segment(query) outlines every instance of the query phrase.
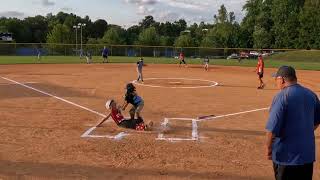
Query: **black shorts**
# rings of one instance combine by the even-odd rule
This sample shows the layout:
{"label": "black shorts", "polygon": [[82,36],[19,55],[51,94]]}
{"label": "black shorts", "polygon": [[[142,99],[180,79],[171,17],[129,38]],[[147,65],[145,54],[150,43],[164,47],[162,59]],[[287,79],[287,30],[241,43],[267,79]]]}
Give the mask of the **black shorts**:
{"label": "black shorts", "polygon": [[124,128],[135,129],[136,129],[136,126],[141,123],[143,123],[143,120],[141,119],[132,119],[134,120],[128,119],[130,120],[124,120],[119,124],[117,125]]}
{"label": "black shorts", "polygon": [[263,78],[264,74],[263,72],[259,72],[257,73],[259,77],[259,78]]}
{"label": "black shorts", "polygon": [[180,64],[184,63],[185,65],[186,63],[184,59],[182,60],[180,60]]}
{"label": "black shorts", "polygon": [[108,55],[102,55],[104,56],[102,57],[107,59],[108,57]]}
{"label": "black shorts", "polygon": [[300,180],[312,180],[313,172],[313,163],[302,165],[293,166],[279,165],[274,163],[273,165],[275,178],[277,180],[292,180],[296,179]]}

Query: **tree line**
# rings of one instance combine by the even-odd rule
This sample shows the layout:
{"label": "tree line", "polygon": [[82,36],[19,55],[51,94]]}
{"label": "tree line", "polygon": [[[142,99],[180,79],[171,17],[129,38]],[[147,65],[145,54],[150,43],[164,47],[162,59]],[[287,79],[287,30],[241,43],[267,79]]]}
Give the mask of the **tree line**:
{"label": "tree line", "polygon": [[[76,40],[75,30],[72,26],[82,23],[87,24],[83,29],[83,42],[89,44],[129,45],[166,46],[189,47],[237,48],[290,48],[313,49],[320,49],[320,0],[247,0],[246,4],[242,7],[246,15],[241,22],[237,22],[234,12],[229,12],[222,4],[217,14],[213,16],[212,23],[196,23],[188,25],[184,18],[173,22],[158,22],[151,16],[147,16],[137,24],[125,29],[123,27],[113,24],[108,24],[104,19],[99,19],[93,22],[87,15],[83,18],[71,13],[71,14],[60,12],[56,15],[50,14],[43,16],[28,17],[22,20],[15,18],[0,18],[0,32],[11,32],[16,42],[23,43],[57,43],[74,44]],[[78,30],[79,35],[77,40],[80,42],[80,30]]]}

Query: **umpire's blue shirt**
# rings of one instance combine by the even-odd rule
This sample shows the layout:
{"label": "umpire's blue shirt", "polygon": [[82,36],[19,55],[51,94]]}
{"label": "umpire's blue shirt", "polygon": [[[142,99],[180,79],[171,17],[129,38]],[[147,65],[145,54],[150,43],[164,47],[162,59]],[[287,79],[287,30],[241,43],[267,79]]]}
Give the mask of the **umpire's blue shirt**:
{"label": "umpire's blue shirt", "polygon": [[274,134],[275,138],[272,148],[272,158],[274,163],[281,165],[301,165],[315,162],[315,142],[314,127],[320,123],[320,103],[318,97],[311,91],[297,84],[295,84],[284,89],[274,97],[271,107],[268,121],[266,127],[266,129]]}

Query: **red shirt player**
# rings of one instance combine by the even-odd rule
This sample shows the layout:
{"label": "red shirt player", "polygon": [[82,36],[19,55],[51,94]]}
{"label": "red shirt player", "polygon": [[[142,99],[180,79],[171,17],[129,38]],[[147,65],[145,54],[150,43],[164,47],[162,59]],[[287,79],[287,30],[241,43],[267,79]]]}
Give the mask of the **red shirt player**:
{"label": "red shirt player", "polygon": [[106,104],[106,108],[111,110],[109,111],[111,111],[109,115],[100,122],[96,127],[98,127],[103,123],[110,117],[112,117],[112,118],[117,125],[124,128],[134,129],[137,130],[142,131],[151,129],[153,122],[151,122],[147,125],[144,124],[143,120],[139,119],[125,119],[121,112],[121,107],[117,107],[117,105],[115,101],[113,100],[108,100]]}
{"label": "red shirt player", "polygon": [[179,67],[180,67],[182,63],[185,64],[186,67],[187,65],[185,61],[185,56],[183,52],[180,52],[179,58],[180,62]]}
{"label": "red shirt player", "polygon": [[264,73],[264,63],[262,55],[259,55],[258,60],[257,68],[256,69],[256,73],[257,73],[260,85],[259,85],[258,89],[263,89],[265,85],[264,84],[263,80],[262,80]]}

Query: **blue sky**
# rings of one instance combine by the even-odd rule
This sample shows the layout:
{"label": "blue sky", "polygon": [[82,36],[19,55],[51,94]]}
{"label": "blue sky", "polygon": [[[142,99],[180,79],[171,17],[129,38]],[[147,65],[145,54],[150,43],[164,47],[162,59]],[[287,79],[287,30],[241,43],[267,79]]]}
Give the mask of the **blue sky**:
{"label": "blue sky", "polygon": [[244,15],[242,11],[242,7],[247,0],[10,0],[0,4],[0,16],[23,18],[28,16],[41,15],[45,15],[48,13],[56,14],[57,12],[62,11],[69,13],[74,13],[82,17],[88,15],[92,20],[101,19],[105,19],[109,23],[121,25],[127,27],[137,23],[147,15],[152,15],[156,20],[161,22],[168,21],[174,21],[183,18],[189,23],[199,22],[203,21],[208,22],[213,22],[213,15],[216,14],[221,4],[225,4],[229,12],[230,11],[234,11],[236,15],[237,21],[241,20]]}

